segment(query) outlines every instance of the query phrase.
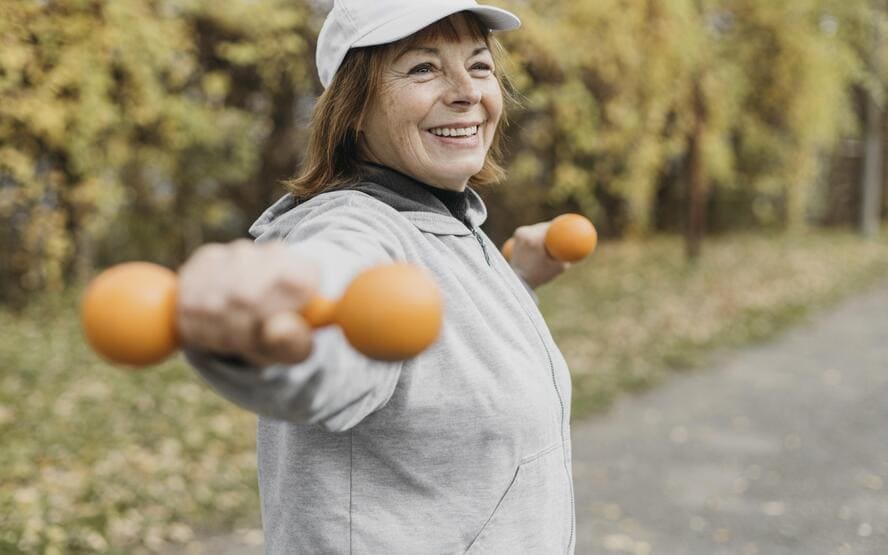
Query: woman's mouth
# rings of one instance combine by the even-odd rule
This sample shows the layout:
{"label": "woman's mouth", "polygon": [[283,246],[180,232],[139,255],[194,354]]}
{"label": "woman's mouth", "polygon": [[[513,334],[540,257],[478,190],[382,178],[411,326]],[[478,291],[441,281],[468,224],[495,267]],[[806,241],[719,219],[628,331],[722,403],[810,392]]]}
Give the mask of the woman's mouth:
{"label": "woman's mouth", "polygon": [[451,137],[455,138],[470,137],[474,137],[478,132],[480,125],[472,125],[474,126],[462,127],[440,127],[427,130],[432,134],[439,137]]}

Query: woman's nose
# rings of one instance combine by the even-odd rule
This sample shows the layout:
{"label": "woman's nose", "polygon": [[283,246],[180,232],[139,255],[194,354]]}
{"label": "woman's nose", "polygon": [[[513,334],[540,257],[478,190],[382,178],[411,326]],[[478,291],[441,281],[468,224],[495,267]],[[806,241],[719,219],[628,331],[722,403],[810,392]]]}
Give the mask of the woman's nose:
{"label": "woman's nose", "polygon": [[451,76],[449,80],[450,85],[445,98],[446,103],[452,105],[458,105],[471,106],[480,102],[481,98],[481,91],[472,76],[466,71],[463,71]]}

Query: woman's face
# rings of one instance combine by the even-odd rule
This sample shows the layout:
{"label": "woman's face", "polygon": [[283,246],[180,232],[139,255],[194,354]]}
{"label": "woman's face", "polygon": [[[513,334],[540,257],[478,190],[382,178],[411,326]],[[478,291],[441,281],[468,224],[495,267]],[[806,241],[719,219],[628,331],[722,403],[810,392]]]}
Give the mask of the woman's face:
{"label": "woman's face", "polygon": [[492,56],[483,39],[470,39],[464,29],[460,29],[460,40],[456,42],[442,40],[429,43],[422,42],[389,62],[384,72],[379,95],[372,101],[362,129],[364,154],[371,161],[390,167],[430,185],[445,189],[462,191],[470,178],[481,170],[497,129],[503,106],[502,94],[494,69]]}

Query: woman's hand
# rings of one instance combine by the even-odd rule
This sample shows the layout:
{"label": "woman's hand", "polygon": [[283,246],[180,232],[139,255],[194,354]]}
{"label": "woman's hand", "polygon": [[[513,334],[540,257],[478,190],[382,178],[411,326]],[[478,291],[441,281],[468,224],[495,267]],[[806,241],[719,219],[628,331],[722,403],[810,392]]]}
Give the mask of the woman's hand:
{"label": "woman's hand", "polygon": [[305,360],[311,352],[312,330],[298,312],[316,290],[317,268],[281,243],[254,244],[246,239],[227,244],[210,244],[199,248],[179,270],[180,282],[177,312],[178,331],[183,345],[224,354],[240,355],[251,363],[264,366],[276,363],[296,363]]}
{"label": "woman's hand", "polygon": [[543,222],[532,225],[518,227],[513,234],[514,243],[510,260],[511,265],[518,275],[526,281],[531,288],[535,288],[553,279],[570,267],[570,263],[558,261],[550,256],[545,247],[545,238],[550,222]]}

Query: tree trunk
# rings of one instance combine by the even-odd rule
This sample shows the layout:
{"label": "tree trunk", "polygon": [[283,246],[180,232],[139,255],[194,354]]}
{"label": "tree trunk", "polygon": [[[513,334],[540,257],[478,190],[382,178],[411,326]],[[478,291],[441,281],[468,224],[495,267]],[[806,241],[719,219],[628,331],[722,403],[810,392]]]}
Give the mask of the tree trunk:
{"label": "tree trunk", "polygon": [[[874,238],[878,234],[881,214],[882,158],[882,110],[871,92],[867,96],[866,119],[865,155],[862,183],[862,195],[860,231],[865,238]],[[875,17],[873,48],[871,54],[871,62],[872,70],[877,77],[881,76],[880,50],[881,42],[881,35],[878,19]],[[872,10],[879,11],[878,4],[874,3]]]}
{"label": "tree trunk", "polygon": [[705,230],[705,216],[707,188],[703,156],[703,142],[706,120],[706,111],[705,102],[699,78],[693,84],[693,96],[695,123],[690,142],[690,178],[688,214],[688,221],[686,233],[686,253],[688,260],[693,261],[700,256],[702,249],[702,240]]}

